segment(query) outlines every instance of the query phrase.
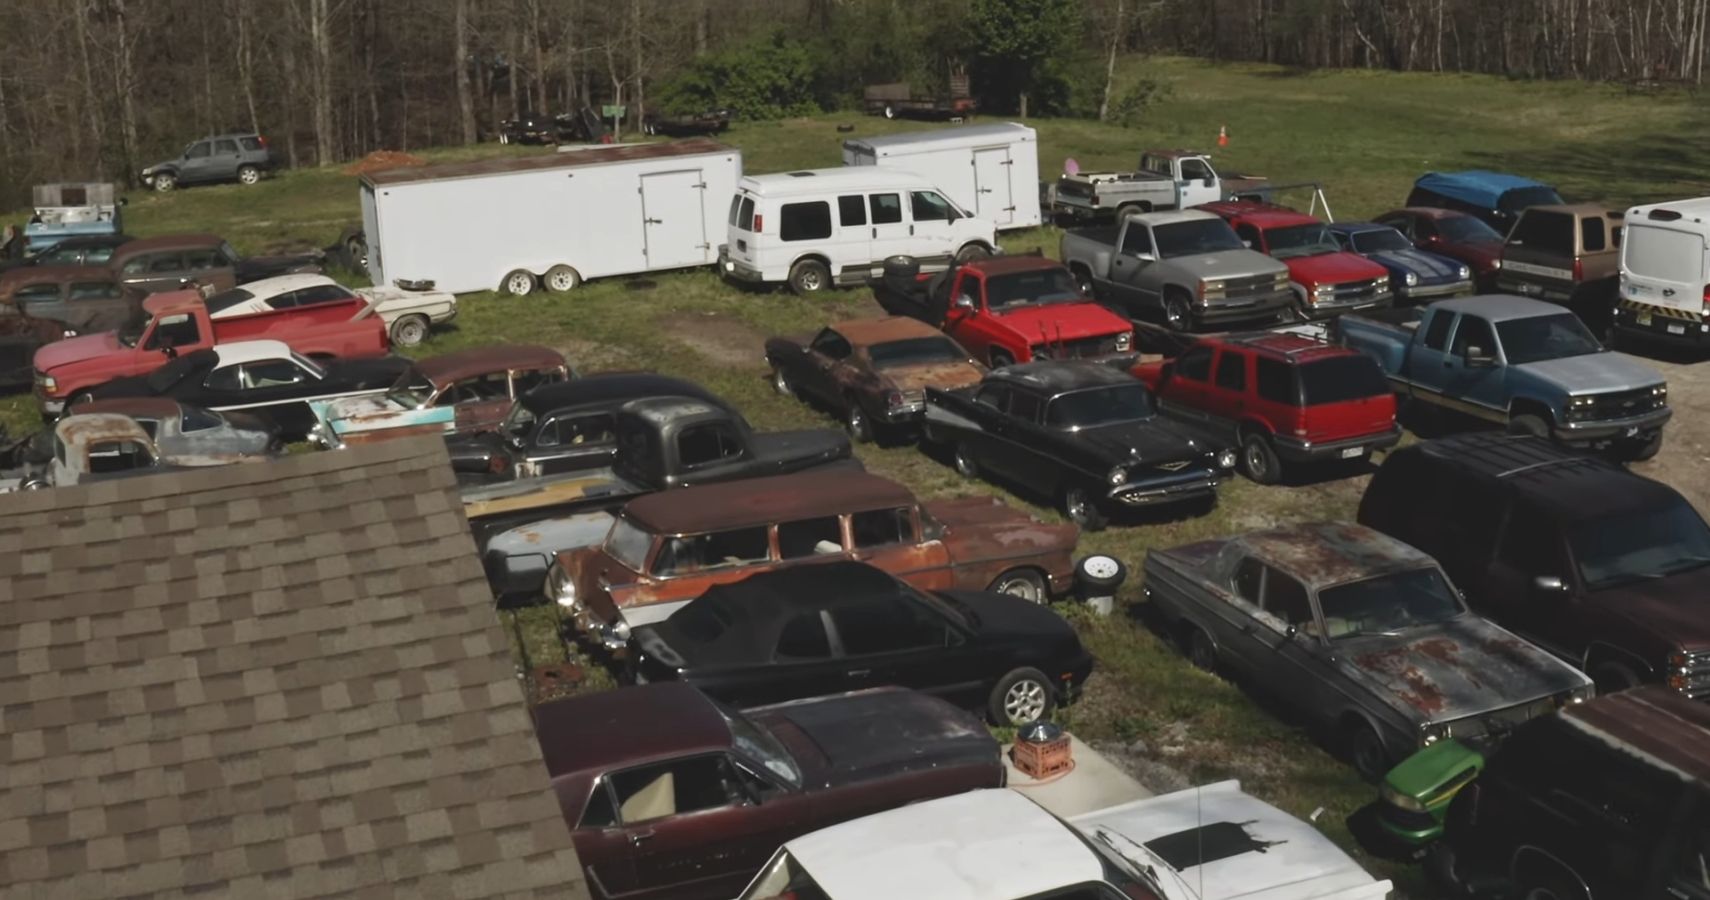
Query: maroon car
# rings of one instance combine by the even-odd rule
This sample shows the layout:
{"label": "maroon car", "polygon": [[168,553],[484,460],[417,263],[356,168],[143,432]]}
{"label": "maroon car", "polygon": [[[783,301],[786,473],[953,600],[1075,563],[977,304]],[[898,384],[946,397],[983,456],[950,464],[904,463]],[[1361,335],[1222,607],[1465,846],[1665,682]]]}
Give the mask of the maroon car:
{"label": "maroon car", "polygon": [[536,731],[556,794],[595,898],[727,898],[735,896],[782,843],[826,826],[915,802],[1005,783],[999,747],[977,719],[936,698],[900,689],[864,691],[733,712],[685,683],[661,683],[564,698],[536,707]]}
{"label": "maroon car", "polygon": [[1450,257],[1468,265],[1473,271],[1476,284],[1480,290],[1492,290],[1503,249],[1504,237],[1485,222],[1469,214],[1451,210],[1425,207],[1406,207],[1385,213],[1372,219],[1377,223],[1391,226],[1401,231],[1420,249]]}

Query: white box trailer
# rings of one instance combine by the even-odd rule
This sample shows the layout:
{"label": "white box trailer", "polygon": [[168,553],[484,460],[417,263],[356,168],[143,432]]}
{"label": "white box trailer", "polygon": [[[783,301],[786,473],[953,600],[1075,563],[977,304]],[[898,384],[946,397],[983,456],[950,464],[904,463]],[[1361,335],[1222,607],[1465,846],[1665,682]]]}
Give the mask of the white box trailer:
{"label": "white box trailer", "polygon": [[438,289],[458,293],[493,290],[522,295],[541,287],[561,293],[588,279],[714,264],[725,230],[729,201],[741,176],[741,151],[705,138],[665,143],[630,145],[380,171],[362,176],[361,200],[368,272],[375,285],[431,280]]}
{"label": "white box trailer", "polygon": [[1000,230],[1041,226],[1037,137],[1035,129],[1015,122],[962,126],[849,140],[843,142],[843,159],[845,166],[874,165],[910,171],[936,184],[956,203],[978,218],[994,222]]}

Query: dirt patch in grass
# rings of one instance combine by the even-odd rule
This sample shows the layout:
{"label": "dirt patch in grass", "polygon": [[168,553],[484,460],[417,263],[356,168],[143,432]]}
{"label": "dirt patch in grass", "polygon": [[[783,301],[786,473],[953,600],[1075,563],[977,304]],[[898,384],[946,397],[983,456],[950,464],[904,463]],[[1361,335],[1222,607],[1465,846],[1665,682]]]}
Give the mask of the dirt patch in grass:
{"label": "dirt patch in grass", "polygon": [[665,316],[657,320],[657,325],[664,336],[691,349],[718,365],[751,369],[761,367],[763,360],[764,336],[751,326],[739,320],[717,313],[680,312]]}
{"label": "dirt patch in grass", "polygon": [[555,349],[564,354],[576,371],[582,373],[640,368],[640,362],[635,353],[622,347],[588,340],[569,339],[562,341]]}

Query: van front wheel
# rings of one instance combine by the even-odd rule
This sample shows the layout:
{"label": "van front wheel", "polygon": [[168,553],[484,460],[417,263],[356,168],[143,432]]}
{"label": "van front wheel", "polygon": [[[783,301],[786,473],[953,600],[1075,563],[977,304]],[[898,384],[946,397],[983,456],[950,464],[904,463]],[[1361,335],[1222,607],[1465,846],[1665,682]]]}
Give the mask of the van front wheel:
{"label": "van front wheel", "polygon": [[791,268],[788,278],[789,286],[794,293],[800,296],[825,290],[830,286],[830,273],[825,264],[817,260],[808,259],[799,261]]}
{"label": "van front wheel", "polygon": [[959,264],[964,264],[972,261],[989,258],[991,254],[990,250],[983,245],[976,243],[971,243],[962,247],[955,256],[955,261]]}

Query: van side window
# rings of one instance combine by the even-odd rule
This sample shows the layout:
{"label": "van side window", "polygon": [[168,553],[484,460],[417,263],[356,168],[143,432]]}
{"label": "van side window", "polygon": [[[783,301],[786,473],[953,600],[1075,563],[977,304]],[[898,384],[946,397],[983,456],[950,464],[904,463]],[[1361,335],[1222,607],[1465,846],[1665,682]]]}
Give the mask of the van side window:
{"label": "van side window", "polygon": [[902,207],[900,195],[893,193],[888,194],[875,194],[870,196],[871,221],[872,225],[893,224],[902,222]]}
{"label": "van side window", "polygon": [[755,205],[753,197],[743,197],[736,218],[736,227],[744,231],[752,231]]}
{"label": "van side window", "polygon": [[1445,349],[1448,333],[1453,320],[1455,316],[1440,310],[1433,315],[1423,343],[1427,348],[1440,351]]}
{"label": "van side window", "polygon": [[839,217],[840,225],[844,227],[863,226],[867,224],[866,206],[864,195],[846,195],[838,197]]}
{"label": "van side window", "polygon": [[910,193],[911,201],[911,209],[913,220],[917,222],[928,221],[954,221],[950,203],[938,194],[930,191],[915,191]]}
{"label": "van side window", "polygon": [[822,201],[784,204],[781,209],[780,238],[787,242],[830,238],[832,231],[831,217],[829,203]]}
{"label": "van side window", "polygon": [[1583,249],[1587,252],[1600,251],[1606,249],[1607,243],[1604,220],[1600,217],[1582,217],[1581,222]]}

